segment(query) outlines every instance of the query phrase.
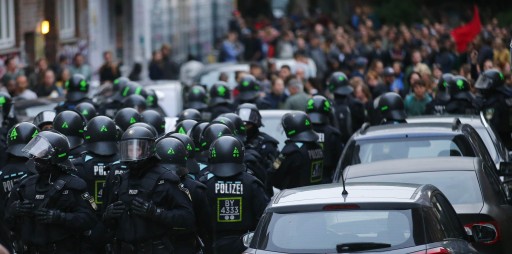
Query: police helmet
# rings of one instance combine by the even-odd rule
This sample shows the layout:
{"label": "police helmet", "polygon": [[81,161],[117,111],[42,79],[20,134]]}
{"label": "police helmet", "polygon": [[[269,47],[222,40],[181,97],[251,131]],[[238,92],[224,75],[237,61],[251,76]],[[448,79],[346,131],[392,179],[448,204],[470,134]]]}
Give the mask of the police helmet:
{"label": "police helmet", "polygon": [[200,110],[206,109],[209,106],[206,104],[207,100],[207,96],[206,91],[203,86],[198,85],[194,85],[196,86],[192,86],[190,91],[187,96],[187,103],[186,108],[191,108],[195,109]]}
{"label": "police helmet", "polygon": [[299,111],[288,113],[282,116],[282,125],[287,137],[292,141],[312,142],[316,142],[319,138],[317,134],[313,131],[312,124],[311,120],[305,112]]}
{"label": "police helmet", "polygon": [[84,129],[86,125],[86,121],[84,117],[78,113],[74,111],[70,110],[65,110],[67,111],[63,111],[56,116],[53,122],[54,131],[55,130],[61,133],[66,136],[69,142],[70,149],[73,149],[83,144],[84,142],[83,135]]}
{"label": "police helmet", "polygon": [[41,131],[38,127],[31,123],[26,122],[22,122],[13,126],[9,131],[6,138],[7,142],[7,148],[6,152],[15,156],[22,157],[26,154],[22,152],[22,150],[28,142],[34,138]]}
{"label": "police helmet", "polygon": [[403,99],[396,93],[392,92],[388,92],[378,97],[378,102],[377,109],[380,113],[382,117],[388,121],[396,120],[397,121],[402,121],[406,119],[406,115],[405,110]]}
{"label": "police helmet", "polygon": [[457,75],[453,77],[452,81],[453,81],[451,85],[449,87],[449,92],[451,97],[457,99],[463,99],[471,101],[472,97],[470,93],[470,87],[469,83],[466,78],[463,77],[463,76]]}
{"label": "police helmet", "polygon": [[158,112],[154,110],[145,110],[141,115],[143,122],[144,122],[154,127],[157,131],[159,136],[163,135],[165,132],[165,128],[166,122],[164,117]]}
{"label": "police helmet", "polygon": [[168,137],[175,138],[179,140],[184,144],[187,151],[187,156],[189,159],[193,159],[195,156],[195,146],[193,140],[188,136],[184,134],[178,133],[173,133],[167,136]]}
{"label": "police helmet", "polygon": [[244,146],[241,141],[231,136],[222,136],[213,142],[209,149],[208,161],[211,173],[216,176],[223,177],[227,177],[235,175],[240,173],[245,170],[244,160],[245,150]]}
{"label": "police helmet", "polygon": [[144,111],[147,108],[146,99],[140,95],[134,94],[133,94],[126,97],[122,100],[122,107],[127,108],[133,108],[140,112]]}
{"label": "police helmet", "polygon": [[176,124],[175,129],[174,131],[181,134],[188,135],[192,129],[198,122],[194,120],[188,119],[181,121]]}
{"label": "police helmet", "polygon": [[453,79],[454,75],[450,73],[446,73],[441,76],[441,77],[438,82],[437,87],[437,91],[436,98],[437,98],[442,101],[449,101],[450,99],[449,89],[450,87],[453,83]]}
{"label": "police helmet", "polygon": [[39,129],[44,130],[48,130],[53,128],[53,122],[56,115],[56,112],[52,110],[47,110],[41,112],[36,115],[33,121],[33,124],[37,126]]}
{"label": "police helmet", "polygon": [[97,112],[96,109],[93,104],[92,104],[88,102],[83,102],[81,103],[77,104],[74,110],[76,111],[84,117],[88,121],[97,116]]}
{"label": "police helmet", "polygon": [[475,88],[481,90],[494,91],[500,87],[504,85],[505,81],[504,76],[499,70],[495,69],[490,69],[480,74],[480,75],[475,84]]}
{"label": "police helmet", "polygon": [[213,142],[213,141],[222,136],[228,135],[232,135],[232,131],[225,124],[217,123],[210,123],[209,125],[205,127],[205,128],[201,134],[199,143],[201,144],[200,149],[203,151],[207,151],[210,146]]}
{"label": "police helmet", "polygon": [[141,122],[142,118],[138,111],[132,108],[123,108],[117,112],[114,118],[114,122],[124,131],[131,125],[138,122]]}
{"label": "police helmet", "polygon": [[147,107],[152,108],[157,108],[158,106],[158,97],[154,89],[146,89],[147,93],[146,101]]}
{"label": "police helmet", "polygon": [[231,120],[235,126],[234,133],[237,137],[238,137],[244,142],[246,141],[247,137],[246,129],[243,121],[237,114],[233,113],[225,113],[219,116],[225,117]]}
{"label": "police helmet", "polygon": [[68,140],[63,134],[53,131],[42,131],[37,134],[22,150],[28,158],[43,160],[48,161],[52,164],[61,164],[65,162],[69,162],[68,158],[70,149]]}
{"label": "police helmet", "polygon": [[245,75],[240,81],[237,88],[239,92],[238,99],[243,102],[251,102],[257,99],[259,95],[261,88],[261,87],[259,83],[254,76],[250,75]]}
{"label": "police helmet", "polygon": [[[0,108],[2,112],[1,111],[2,114],[0,116],[4,118],[8,118],[9,116],[14,114],[14,110],[13,103],[11,96],[8,93],[4,92],[0,92]],[[0,120],[0,125],[3,120],[1,118]]]}
{"label": "police helmet", "polygon": [[151,125],[147,123],[143,122],[138,122],[129,126],[126,131],[127,131],[131,128],[136,127],[142,127],[147,129],[156,137],[154,138],[158,138],[158,133],[156,129]]}
{"label": "police helmet", "polygon": [[183,110],[178,116],[177,122],[179,123],[180,122],[187,119],[194,120],[198,122],[202,121],[202,117],[200,112],[196,109],[190,108],[186,108],[188,109]]}
{"label": "police helmet", "polygon": [[245,124],[252,124],[258,127],[259,127],[263,126],[262,122],[262,118],[260,113],[259,110],[255,104],[248,103],[244,103],[244,104],[239,105],[236,111],[236,114],[243,120]]}
{"label": "police helmet", "polygon": [[127,82],[125,87],[121,90],[120,91],[120,96],[124,98],[134,94],[137,95],[139,95],[145,98],[147,97],[147,92],[139,83],[132,81],[128,81],[130,82]]}
{"label": "police helmet", "polygon": [[84,132],[85,144],[87,151],[92,152],[99,155],[106,156],[116,154],[118,151],[117,142],[119,138],[115,122],[111,119],[105,116],[96,116],[89,121],[86,126]]}
{"label": "police helmet", "polygon": [[178,139],[169,137],[165,137],[157,141],[155,147],[155,156],[160,160],[160,164],[164,167],[175,172],[180,177],[185,175],[189,172],[186,166],[187,160],[187,151],[185,145]]}
{"label": "police helmet", "polygon": [[327,82],[327,86],[330,92],[337,95],[342,95],[342,96],[351,94],[353,92],[353,88],[350,85],[347,76],[342,72],[336,72],[332,73]]}
{"label": "police helmet", "polygon": [[211,87],[209,92],[210,96],[210,105],[214,106],[219,104],[226,103],[230,102],[231,97],[230,90],[226,82],[218,81]]}
{"label": "police helmet", "polygon": [[130,79],[126,77],[120,77],[116,79],[115,79],[113,83],[113,90],[117,92],[118,91],[123,90],[130,81]]}
{"label": "police helmet", "polygon": [[217,117],[210,122],[213,123],[220,123],[225,125],[230,129],[233,134],[235,134],[236,130],[236,127],[234,123],[228,118],[221,116],[219,116]]}
{"label": "police helmet", "polygon": [[65,82],[65,89],[67,90],[66,99],[69,101],[79,101],[87,97],[87,93],[89,92],[89,84],[85,77],[86,76],[84,76],[80,74],[74,74],[71,78],[71,79]]}
{"label": "police helmet", "polygon": [[331,113],[332,109],[330,101],[328,100],[323,96],[319,95],[315,95],[307,101],[306,112],[310,118],[312,123],[315,124],[325,124],[329,122],[329,116]]}
{"label": "police helmet", "polygon": [[197,123],[192,129],[189,136],[191,137],[194,143],[195,149],[196,152],[200,151],[201,145],[200,140],[201,142],[201,135],[204,130],[209,124],[210,123],[204,122],[200,123]]}
{"label": "police helmet", "polygon": [[127,129],[123,134],[119,143],[120,161],[125,162],[131,162],[143,160],[152,157],[154,154],[154,144],[156,136],[148,129],[142,126],[134,126],[134,127]]}

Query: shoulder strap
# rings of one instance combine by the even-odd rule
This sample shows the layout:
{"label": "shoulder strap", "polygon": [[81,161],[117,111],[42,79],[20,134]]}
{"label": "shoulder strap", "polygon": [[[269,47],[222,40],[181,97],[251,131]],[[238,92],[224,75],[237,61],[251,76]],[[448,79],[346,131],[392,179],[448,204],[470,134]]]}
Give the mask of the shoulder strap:
{"label": "shoulder strap", "polygon": [[66,184],[72,180],[72,176],[66,175],[59,177],[50,187],[49,191],[46,193],[45,197],[42,202],[39,206],[39,208],[45,208],[52,198],[62,190]]}
{"label": "shoulder strap", "polygon": [[159,166],[155,169],[151,170],[142,178],[141,185],[142,190],[146,193],[151,193],[153,190],[158,181],[161,177],[161,176],[167,172],[167,170],[162,170]]}

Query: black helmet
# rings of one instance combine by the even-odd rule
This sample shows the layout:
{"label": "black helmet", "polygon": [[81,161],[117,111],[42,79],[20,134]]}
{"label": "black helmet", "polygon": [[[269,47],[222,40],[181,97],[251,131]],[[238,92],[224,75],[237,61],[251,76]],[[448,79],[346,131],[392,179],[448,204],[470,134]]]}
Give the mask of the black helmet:
{"label": "black helmet", "polygon": [[311,120],[313,124],[325,124],[329,122],[329,116],[331,113],[332,109],[330,101],[328,100],[323,96],[319,95],[315,95],[307,101],[307,104],[306,111]]}
{"label": "black helmet", "polygon": [[7,118],[11,113],[11,110],[13,110],[13,104],[11,96],[8,93],[4,92],[0,92],[0,108],[2,111],[2,116],[3,118]]}
{"label": "black helmet", "polygon": [[84,117],[88,121],[97,116],[97,112],[96,109],[93,104],[92,104],[88,102],[83,102],[81,103],[77,104],[74,110],[76,111]]}
{"label": "black helmet", "polygon": [[446,73],[441,76],[441,77],[438,82],[437,87],[437,91],[436,98],[437,98],[442,101],[449,101],[450,99],[449,89],[452,84],[453,86],[453,79],[454,75],[450,73]]}
{"label": "black helmet", "polygon": [[347,95],[352,93],[353,89],[350,85],[347,76],[342,72],[335,72],[333,73],[332,73],[328,80],[327,85],[328,88],[331,93],[338,95]]}
{"label": "black helmet", "polygon": [[177,123],[175,127],[175,132],[186,135],[190,135],[189,134],[192,129],[198,122],[194,120],[187,119]]}
{"label": "black helmet", "polygon": [[234,123],[228,118],[221,116],[219,116],[217,117],[210,122],[213,123],[220,123],[225,125],[230,129],[233,134],[235,134],[236,130],[236,127]]}
{"label": "black helmet", "polygon": [[[53,122],[56,115],[56,112],[52,110],[47,110],[41,112],[36,115],[33,121],[33,124],[37,126],[39,129],[44,130],[52,129],[53,127]],[[47,126],[50,125],[49,127]]]}
{"label": "black helmet", "polygon": [[305,112],[298,111],[296,112],[286,113],[282,118],[282,125],[288,139],[293,141],[312,142],[316,142],[319,138],[317,134],[313,130],[311,120]]}
{"label": "black helmet", "polygon": [[87,94],[89,90],[89,84],[85,77],[83,75],[79,74],[74,74],[71,78],[71,79],[65,82],[65,89],[67,90],[66,99],[69,101],[78,101],[83,99],[87,97]]}
{"label": "black helmet", "polygon": [[143,160],[152,157],[154,154],[154,143],[156,138],[152,132],[148,129],[141,126],[135,126],[130,128],[124,132],[119,143],[120,161],[124,162],[137,161]]}
{"label": "black helmet", "polygon": [[40,131],[34,124],[26,122],[22,122],[13,126],[9,131],[7,135],[7,148],[6,152],[16,156],[21,157],[27,155],[21,151],[25,146],[28,143],[36,136],[37,136]]}
{"label": "black helmet", "polygon": [[494,91],[500,87],[504,85],[505,82],[503,74],[498,70],[496,69],[490,69],[480,74],[479,78],[478,79],[475,84],[475,88],[481,90]]}
{"label": "black helmet", "polygon": [[188,109],[183,110],[178,116],[177,122],[179,123],[180,122],[187,119],[194,120],[198,122],[202,121],[202,117],[200,112],[196,109],[190,108],[186,108]]}
{"label": "black helmet", "polygon": [[231,98],[230,90],[226,82],[218,81],[211,87],[209,92],[210,96],[210,105],[216,105],[229,102]]}
{"label": "black helmet", "polygon": [[452,98],[469,100],[470,102],[472,99],[472,97],[470,93],[470,85],[466,78],[462,77],[464,76],[457,75],[455,76],[454,76],[452,80],[452,84],[449,87],[449,91],[450,95]]}
{"label": "black helmet", "polygon": [[196,153],[197,152],[199,152],[201,147],[200,138],[201,140],[201,135],[204,130],[209,124],[210,123],[204,122],[200,123],[197,123],[192,129],[189,136],[191,137],[194,143]]}
{"label": "black helmet", "polygon": [[106,156],[118,153],[117,142],[119,138],[115,122],[111,119],[105,116],[98,116],[91,119],[87,124],[85,128],[84,134],[85,140],[85,144],[87,151],[92,152],[96,154]]}
{"label": "black helmet", "polygon": [[228,135],[232,135],[232,131],[226,125],[219,123],[210,123],[209,125],[205,127],[205,128],[201,134],[199,143],[201,144],[200,148],[202,151],[206,151],[214,141],[218,138],[222,136]]}
{"label": "black helmet", "polygon": [[66,136],[69,142],[70,149],[73,149],[83,144],[84,143],[83,134],[86,123],[85,118],[77,112],[69,110],[65,110],[67,111],[63,111],[56,116],[53,123],[54,130],[59,132]]}
{"label": "black helmet", "polygon": [[116,79],[115,79],[113,83],[113,90],[117,92],[118,91],[123,90],[130,81],[130,79],[126,77],[120,77]]}
{"label": "black helmet", "polygon": [[141,114],[142,118],[143,122],[144,122],[152,126],[156,129],[159,136],[163,135],[165,132],[165,128],[166,122],[164,117],[158,112],[154,110],[146,110]]}
{"label": "black helmet", "polygon": [[154,89],[146,89],[147,93],[146,101],[147,107],[152,108],[157,108],[158,106],[158,97]]}
{"label": "black helmet", "polygon": [[385,120],[390,121],[396,120],[397,121],[402,121],[406,119],[406,115],[405,110],[403,99],[396,93],[392,92],[388,92],[378,97],[378,103],[377,107],[381,115]]}
{"label": "black helmet", "polygon": [[184,144],[187,151],[187,158],[193,159],[195,156],[195,146],[193,141],[189,136],[179,133],[173,133],[167,136],[168,137],[175,138],[179,140]]}
{"label": "black helmet", "polygon": [[236,114],[243,120],[245,124],[249,123],[259,127],[263,126],[262,122],[262,118],[260,113],[259,110],[255,104],[248,103],[244,103],[244,104],[239,105],[236,111]]}
{"label": "black helmet", "polygon": [[127,108],[133,108],[140,112],[144,111],[147,108],[146,99],[140,95],[136,94],[133,94],[126,97],[122,100],[122,107]]}
{"label": "black helmet", "polygon": [[245,149],[242,143],[237,139],[231,136],[223,136],[214,141],[209,150],[208,162],[211,173],[217,176],[222,177],[227,177],[235,175],[244,171],[245,170],[244,159]]}
{"label": "black helmet", "polygon": [[231,120],[235,126],[234,133],[237,136],[244,142],[246,141],[247,135],[245,126],[243,121],[237,114],[233,113],[225,113],[219,116],[225,117]]}
{"label": "black helmet", "polygon": [[237,88],[239,92],[238,99],[243,102],[251,102],[257,99],[259,95],[261,88],[259,82],[251,75],[245,75],[240,81]]}
{"label": "black helmet", "polygon": [[206,91],[203,86],[198,85],[194,85],[196,86],[192,86],[187,96],[187,103],[186,108],[191,108],[195,109],[200,110],[206,109],[209,106],[206,104],[207,100],[207,96]]}
{"label": "black helmet", "polygon": [[147,93],[143,87],[140,84],[133,81],[128,81],[125,86],[120,92],[121,97],[127,97],[133,94],[139,95],[145,98],[146,98],[147,94]]}
{"label": "black helmet", "polygon": [[67,138],[63,134],[53,131],[42,131],[37,134],[22,150],[29,158],[39,159],[48,161],[52,164],[60,164],[65,162],[69,162],[68,158],[70,149],[69,144]]}
{"label": "black helmet", "polygon": [[147,123],[143,122],[138,122],[129,126],[126,131],[127,131],[131,128],[136,127],[142,127],[148,129],[153,134],[155,138],[158,138],[158,133],[156,129],[151,125]]}
{"label": "black helmet", "polygon": [[187,174],[188,170],[186,166],[187,160],[187,151],[185,145],[178,139],[169,137],[165,137],[157,141],[155,147],[155,156],[160,160],[160,164],[166,168],[175,172],[179,176],[183,176]]}
{"label": "black helmet", "polygon": [[138,111],[132,108],[123,108],[117,112],[114,118],[114,122],[124,131],[131,125],[138,122],[141,122],[142,118]]}

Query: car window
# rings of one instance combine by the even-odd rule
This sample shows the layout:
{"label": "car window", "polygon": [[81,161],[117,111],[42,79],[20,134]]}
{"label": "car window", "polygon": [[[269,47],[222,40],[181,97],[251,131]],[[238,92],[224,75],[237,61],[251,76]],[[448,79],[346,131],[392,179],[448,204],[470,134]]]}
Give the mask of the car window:
{"label": "car window", "polygon": [[437,193],[432,196],[431,200],[435,213],[438,217],[444,232],[446,238],[455,238],[464,239],[464,233],[461,225],[457,218],[457,217],[453,209],[449,203],[441,194]]}
{"label": "car window", "polygon": [[493,196],[497,198],[499,204],[506,204],[507,202],[505,191],[497,173],[495,170],[491,169],[489,165],[484,164],[483,167],[483,172],[488,180],[489,182],[490,187],[492,191]]}
{"label": "car window", "polygon": [[351,179],[349,171],[347,182],[395,182],[421,184],[432,184],[442,191],[452,205],[461,204],[482,204],[483,201],[479,183],[475,171],[442,171],[440,172],[419,172],[395,174],[377,175],[352,178]]}
{"label": "car window", "polygon": [[485,127],[482,126],[482,127],[475,128],[485,145],[490,155],[493,159],[495,161],[499,160],[499,156],[497,152],[496,147],[488,131]]}
{"label": "car window", "polygon": [[268,224],[261,228],[265,232],[257,235],[267,238],[257,240],[262,245],[258,248],[270,251],[292,253],[336,253],[336,246],[341,244],[354,243],[365,243],[370,242],[391,244],[388,250],[415,246],[415,242],[420,243],[425,242],[423,223],[420,209],[407,209],[403,210],[351,210],[280,214],[275,212]]}
{"label": "car window", "polygon": [[484,161],[484,164],[488,164],[490,166],[494,168],[496,167],[494,163],[494,161],[490,155],[487,148],[483,142],[480,136],[475,130],[474,128],[469,125],[464,125],[462,128],[463,132],[467,134],[471,142],[478,152],[478,156]]}

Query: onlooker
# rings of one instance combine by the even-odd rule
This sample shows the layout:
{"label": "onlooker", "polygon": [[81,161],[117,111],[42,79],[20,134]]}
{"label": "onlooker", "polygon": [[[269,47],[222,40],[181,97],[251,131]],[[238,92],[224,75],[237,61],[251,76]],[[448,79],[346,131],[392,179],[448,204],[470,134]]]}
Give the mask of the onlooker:
{"label": "onlooker", "polygon": [[220,52],[219,61],[220,62],[236,62],[243,52],[243,48],[242,44],[238,41],[238,36],[235,32],[231,31],[230,31],[227,36],[226,40],[223,41]]}
{"label": "onlooker", "polygon": [[270,81],[266,79],[266,74],[263,69],[261,65],[257,63],[251,63],[250,66],[249,74],[253,75],[259,83],[262,88],[262,90],[265,94],[266,93],[270,92],[271,86]]}
{"label": "onlooker", "polygon": [[28,100],[37,99],[37,95],[33,91],[29,89],[29,83],[27,77],[23,75],[21,75],[16,78],[16,86],[17,84],[14,100]]}
{"label": "onlooker", "polygon": [[165,64],[162,57],[162,53],[159,51],[153,51],[152,57],[151,61],[149,65],[149,78],[152,80],[160,80],[164,79],[165,65]]}
{"label": "onlooker", "polygon": [[277,77],[273,77],[270,93],[269,91],[264,98],[264,101],[270,105],[271,109],[279,109],[283,107],[284,102],[285,102],[287,97],[284,92],[285,89],[284,82],[281,78]]}
{"label": "onlooker", "polygon": [[171,45],[167,44],[163,44],[161,47],[162,60],[164,64],[164,66],[163,79],[170,80],[178,80],[179,76],[179,65],[171,58],[172,50]]}
{"label": "onlooker", "polygon": [[291,79],[288,83],[287,87],[289,91],[290,95],[286,100],[283,108],[285,109],[294,110],[298,110],[305,111],[309,97],[304,91],[303,84],[297,79]]}
{"label": "onlooker", "polygon": [[91,80],[91,76],[92,74],[91,69],[89,65],[85,63],[85,61],[84,56],[80,53],[78,53],[74,55],[73,63],[70,68],[71,76],[75,74],[82,74],[86,79],[87,80]]}
{"label": "onlooker", "polygon": [[48,68],[48,63],[46,59],[47,58],[41,58],[36,61],[36,68],[34,72],[30,74],[29,79],[30,88],[33,89],[39,85],[43,82],[45,73]]}
{"label": "onlooker", "polygon": [[404,103],[405,109],[408,116],[416,116],[424,114],[426,109],[426,105],[432,100],[431,96],[427,92],[427,88],[425,82],[422,80],[416,80],[412,85],[413,93],[410,94],[405,98]]}
{"label": "onlooker", "polygon": [[289,81],[288,80],[292,75],[291,69],[289,65],[282,65],[279,71],[279,78],[282,79],[285,83]]}
{"label": "onlooker", "polygon": [[34,92],[36,93],[38,97],[44,97],[55,98],[63,96],[64,94],[63,90],[61,88],[57,87],[56,82],[55,73],[51,70],[47,70],[44,74],[44,78],[43,83],[40,84],[34,88]]}
{"label": "onlooker", "polygon": [[103,54],[104,59],[104,63],[100,68],[99,70],[100,84],[103,84],[107,82],[112,82],[116,79],[120,77],[120,73],[119,66],[118,64],[113,62],[112,56],[112,52],[110,51],[105,51]]}
{"label": "onlooker", "polygon": [[131,81],[140,81],[140,76],[142,72],[142,65],[139,63],[135,63],[128,77]]}
{"label": "onlooker", "polygon": [[24,71],[18,67],[18,58],[16,57],[8,57],[4,62],[4,63],[6,70],[1,80],[1,83],[6,84],[9,80],[16,79],[19,75],[24,75]]}

